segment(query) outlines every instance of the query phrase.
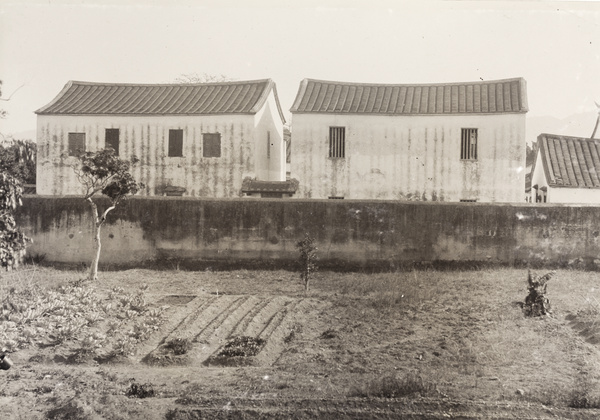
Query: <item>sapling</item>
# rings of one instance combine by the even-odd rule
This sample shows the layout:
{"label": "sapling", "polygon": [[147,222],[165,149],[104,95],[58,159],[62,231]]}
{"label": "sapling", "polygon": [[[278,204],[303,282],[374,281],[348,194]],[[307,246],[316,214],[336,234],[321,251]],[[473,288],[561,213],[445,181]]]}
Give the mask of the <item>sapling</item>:
{"label": "sapling", "polygon": [[310,280],[318,268],[316,262],[318,259],[317,252],[318,248],[314,245],[314,238],[307,234],[306,233],[304,239],[298,242],[297,245],[300,255],[299,259],[300,265],[300,275],[305,287],[305,291],[308,292]]}
{"label": "sapling", "polygon": [[[97,152],[86,152],[79,156],[79,165],[74,169],[79,181],[84,187],[84,198],[90,205],[93,217],[95,230],[94,241],[95,252],[93,257],[88,276],[88,280],[97,280],[98,266],[101,250],[100,231],[102,226],[106,221],[107,214],[117,206],[126,196],[136,194],[144,185],[136,182],[130,172],[130,167],[140,161],[134,156],[128,161],[120,159],[111,147]],[[92,199],[98,192],[106,196],[111,200],[111,205],[100,215],[97,205]]]}

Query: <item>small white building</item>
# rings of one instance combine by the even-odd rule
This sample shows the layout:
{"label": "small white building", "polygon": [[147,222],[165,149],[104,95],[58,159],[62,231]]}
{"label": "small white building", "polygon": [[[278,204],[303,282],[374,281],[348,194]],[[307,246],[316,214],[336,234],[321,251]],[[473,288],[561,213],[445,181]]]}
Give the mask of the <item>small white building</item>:
{"label": "small white building", "polygon": [[81,194],[82,188],[75,176],[73,169],[79,153],[86,151],[97,151],[111,146],[123,160],[136,155],[141,161],[132,171],[136,180],[145,184],[142,195],[178,195],[208,197],[242,197],[242,183],[245,178],[278,184],[286,182],[286,153],[283,135],[284,117],[280,106],[275,83],[269,79],[261,80],[195,84],[125,84],[80,82],[70,81],[52,102],[36,111],[37,117],[37,193],[44,195],[64,195]]}
{"label": "small white building", "polygon": [[293,148],[291,176],[301,181],[295,197],[306,198],[463,201],[500,202],[522,202],[525,179],[525,115],[528,110],[525,80],[520,78],[481,82],[415,85],[364,84],[306,79],[302,81],[292,108]]}
{"label": "small white building", "polygon": [[537,146],[535,158],[531,173],[531,202],[543,203],[547,202],[554,203],[600,204],[600,140],[551,134],[539,134],[537,141]]}

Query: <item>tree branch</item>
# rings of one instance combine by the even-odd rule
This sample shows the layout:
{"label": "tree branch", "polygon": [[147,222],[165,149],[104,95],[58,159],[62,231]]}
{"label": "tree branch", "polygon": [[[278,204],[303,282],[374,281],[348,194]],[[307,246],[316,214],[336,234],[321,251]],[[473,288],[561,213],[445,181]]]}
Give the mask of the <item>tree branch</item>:
{"label": "tree branch", "polygon": [[5,101],[10,101],[13,95],[20,89],[26,85],[24,84],[23,84],[13,91],[11,95],[7,98],[1,98],[0,96],[0,100]]}

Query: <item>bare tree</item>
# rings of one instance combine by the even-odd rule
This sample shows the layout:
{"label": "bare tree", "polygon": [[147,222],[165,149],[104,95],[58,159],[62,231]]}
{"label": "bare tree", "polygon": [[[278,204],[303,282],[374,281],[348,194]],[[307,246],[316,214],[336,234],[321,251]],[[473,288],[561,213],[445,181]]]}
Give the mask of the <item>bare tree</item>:
{"label": "bare tree", "polygon": [[[15,93],[25,85],[23,85],[19,86],[8,98],[3,98],[2,95],[2,82],[0,79],[0,100],[3,101],[10,101],[10,100]],[[5,118],[7,114],[8,113],[4,110],[0,109],[0,118]]]}
{"label": "bare tree", "polygon": [[223,74],[218,75],[214,75],[206,73],[199,74],[197,73],[188,73],[180,75],[174,82],[183,84],[190,83],[210,83],[227,82],[234,80]]}

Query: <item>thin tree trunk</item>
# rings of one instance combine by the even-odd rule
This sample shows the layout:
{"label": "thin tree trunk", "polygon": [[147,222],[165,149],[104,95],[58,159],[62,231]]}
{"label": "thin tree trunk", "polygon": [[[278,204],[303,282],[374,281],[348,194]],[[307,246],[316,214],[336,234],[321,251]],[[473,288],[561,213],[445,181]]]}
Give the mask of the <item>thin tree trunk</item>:
{"label": "thin tree trunk", "polygon": [[98,267],[101,251],[101,226],[105,223],[108,212],[115,208],[115,203],[111,206],[105,210],[101,217],[99,217],[97,205],[93,201],[90,196],[86,200],[90,203],[94,220],[94,225],[95,229],[94,236],[94,254],[90,268],[88,274],[88,279],[92,281],[98,280]]}
{"label": "thin tree trunk", "polygon": [[100,241],[101,224],[95,223],[94,248],[94,256],[89,270],[88,279],[94,281],[98,280],[98,265],[101,252],[101,239]]}

